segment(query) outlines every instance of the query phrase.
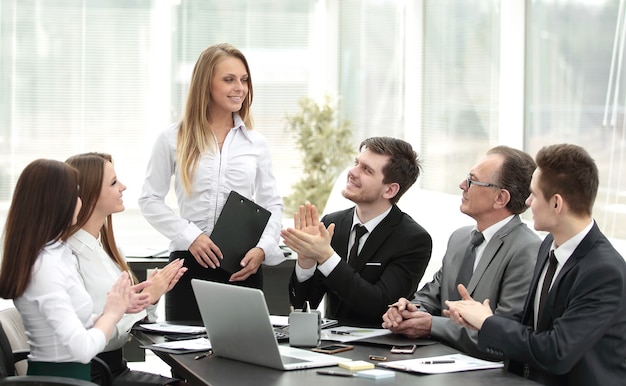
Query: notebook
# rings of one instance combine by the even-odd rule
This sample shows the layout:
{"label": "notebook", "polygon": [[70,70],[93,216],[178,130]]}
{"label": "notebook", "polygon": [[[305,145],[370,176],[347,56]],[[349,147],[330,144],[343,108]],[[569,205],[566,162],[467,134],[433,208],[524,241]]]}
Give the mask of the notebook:
{"label": "notebook", "polygon": [[249,250],[255,247],[264,231],[267,223],[272,213],[245,197],[235,191],[231,191],[216,222],[213,230],[210,236],[211,240],[219,247],[223,255],[223,259],[220,263],[220,267],[231,274],[242,269],[240,265],[241,260]]}
{"label": "notebook", "polygon": [[262,291],[257,289],[200,280],[192,279],[192,285],[201,315],[215,355],[222,357],[281,370],[290,370],[331,366],[351,359],[339,356],[317,353],[311,351],[278,344],[270,320],[269,314]]}

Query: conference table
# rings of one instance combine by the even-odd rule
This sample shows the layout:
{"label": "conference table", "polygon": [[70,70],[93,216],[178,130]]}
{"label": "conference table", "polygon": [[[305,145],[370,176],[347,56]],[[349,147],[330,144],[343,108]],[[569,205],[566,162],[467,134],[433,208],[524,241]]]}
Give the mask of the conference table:
{"label": "conference table", "polygon": [[[472,386],[496,385],[501,386],[515,386],[536,385],[538,384],[502,369],[476,370],[443,374],[418,374],[395,370],[395,377],[376,380],[353,377],[340,377],[317,374],[317,370],[329,370],[346,371],[336,366],[315,369],[283,371],[219,357],[214,355],[196,359],[199,353],[175,354],[154,350],[155,354],[170,366],[174,375],[186,379],[191,385],[231,386],[236,385],[310,386],[327,385],[367,385],[386,386],[390,385],[449,386],[455,385]],[[390,346],[352,343],[356,347],[352,350],[343,352],[337,355],[355,360],[363,360],[374,363],[369,359],[370,355],[386,357],[388,361],[438,356],[458,353],[458,351],[440,343],[419,346],[413,354],[390,354]],[[143,346],[163,342],[165,337],[139,330],[132,333]]]}

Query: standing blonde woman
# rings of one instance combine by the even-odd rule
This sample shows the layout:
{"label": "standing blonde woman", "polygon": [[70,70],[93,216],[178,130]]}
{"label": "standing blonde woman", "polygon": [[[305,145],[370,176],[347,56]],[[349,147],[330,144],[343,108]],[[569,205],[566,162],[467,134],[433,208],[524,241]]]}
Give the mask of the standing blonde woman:
{"label": "standing blonde woman", "polygon": [[[77,171],[65,163],[52,160],[39,159],[30,163],[23,171],[18,179],[4,229],[4,242],[2,266],[0,273],[0,297],[13,300],[23,320],[30,347],[28,363],[28,375],[62,376],[90,380],[90,360],[103,350],[117,323],[125,312],[137,312],[146,308],[148,295],[135,295],[127,272],[120,274],[110,287],[100,315],[93,314],[93,303],[83,284],[77,269],[77,261],[66,241],[81,209]],[[133,295],[138,302],[133,303]]]}
{"label": "standing blonde woman", "polygon": [[[166,295],[166,319],[171,320],[201,320],[190,282],[192,278],[263,288],[261,263],[272,265],[280,263],[284,257],[278,245],[283,205],[275,183],[268,144],[262,135],[252,130],[251,108],[253,92],[250,70],[245,56],[231,44],[218,44],[209,47],[202,52],[194,67],[183,118],[161,133],[156,140],[147,168],[146,177],[139,203],[144,216],[150,224],[170,240],[170,261],[182,256],[189,270],[174,289]],[[219,267],[222,256],[219,246],[210,239],[211,232],[229,194],[233,190],[255,201],[271,212],[271,217],[257,245],[244,256],[240,263],[242,269],[231,275]],[[179,214],[175,213],[165,202],[173,174]]]}
{"label": "standing blonde woman", "polygon": [[[121,212],[125,209],[122,196],[126,187],[118,178],[113,165],[111,155],[102,153],[86,153],[70,157],[66,162],[79,172],[80,196],[82,203],[82,208],[74,225],[68,243],[78,260],[78,268],[86,288],[94,303],[94,308],[98,313],[104,306],[108,289],[122,271],[131,271],[115,240],[112,222],[112,214]],[[140,371],[131,371],[123,357],[122,347],[128,341],[131,327],[138,321],[146,318],[150,321],[157,321],[156,306],[161,296],[173,287],[186,270],[183,266],[182,260],[178,259],[170,263],[161,270],[154,270],[149,277],[150,285],[142,291],[149,296],[149,305],[146,311],[134,314],[125,314],[117,324],[104,350],[98,356],[107,363],[114,377],[113,385],[159,385],[176,384],[178,380]],[[99,384],[98,373],[94,373],[91,380]]]}

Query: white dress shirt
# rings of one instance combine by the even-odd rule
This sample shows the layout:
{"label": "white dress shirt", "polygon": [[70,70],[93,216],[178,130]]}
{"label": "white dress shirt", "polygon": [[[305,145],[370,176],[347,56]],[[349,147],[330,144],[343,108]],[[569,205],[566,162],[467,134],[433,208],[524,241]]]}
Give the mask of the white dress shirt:
{"label": "white dress shirt", "polygon": [[[489,242],[498,231],[510,221],[515,217],[511,215],[487,228],[482,232],[484,239],[482,243],[475,248],[475,258],[473,270],[474,272],[478,265],[485,249]],[[472,230],[478,230],[475,226]]]}
{"label": "white dress shirt", "polygon": [[[265,251],[265,265],[277,265],[285,259],[283,253],[279,246],[279,234],[282,224],[282,199],[278,192],[272,169],[269,147],[264,137],[259,132],[247,130],[238,114],[233,114],[235,126],[227,134],[221,150],[216,149],[215,153],[207,152],[201,154],[192,183],[190,195],[185,193],[180,177],[180,166],[176,164],[176,146],[179,123],[173,124],[157,137],[147,168],[146,177],[139,201],[139,205],[144,216],[151,225],[171,241],[169,251],[188,250],[193,241],[202,233],[210,236],[216,221],[231,190],[234,190],[270,211],[271,217],[257,246]],[[172,175],[176,176],[174,184],[180,215],[176,214],[164,201],[170,189]]]}
{"label": "white dress shirt", "polygon": [[93,327],[95,318],[92,301],[84,286],[78,271],[76,258],[65,243],[57,242],[48,245],[42,249],[32,269],[31,280],[23,295],[15,299],[14,303],[22,317],[30,347],[29,358],[34,361],[47,362],[72,362],[89,363],[91,359],[104,349],[106,341],[104,333],[100,330]]}
{"label": "white dress shirt", "polygon": [[[94,313],[101,314],[106,303],[108,292],[121,275],[122,271],[118,265],[109,257],[98,240],[83,229],[79,229],[76,233],[69,238],[67,243],[78,260],[78,269],[85,287],[93,302]],[[142,320],[148,315],[150,321],[157,321],[156,306],[150,305],[147,310],[134,314],[125,314],[116,325],[104,351],[110,351],[121,348],[128,341],[131,328],[138,321]]]}

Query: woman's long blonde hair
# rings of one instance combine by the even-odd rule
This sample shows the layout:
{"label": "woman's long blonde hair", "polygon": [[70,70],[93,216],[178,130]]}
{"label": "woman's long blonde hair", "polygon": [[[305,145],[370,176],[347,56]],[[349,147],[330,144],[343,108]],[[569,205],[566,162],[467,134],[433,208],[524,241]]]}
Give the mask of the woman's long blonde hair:
{"label": "woman's long blonde hair", "polygon": [[200,154],[208,150],[214,152],[217,146],[212,135],[210,116],[209,112],[211,108],[211,82],[216,65],[226,57],[235,57],[242,61],[248,74],[248,93],[244,100],[239,113],[247,129],[253,129],[253,124],[250,109],[253,98],[252,80],[248,63],[244,55],[235,47],[227,43],[221,43],[206,48],[200,55],[193,70],[184,115],[178,130],[176,152],[176,161],[180,166],[181,180],[185,193],[190,194],[192,181],[196,170]]}

